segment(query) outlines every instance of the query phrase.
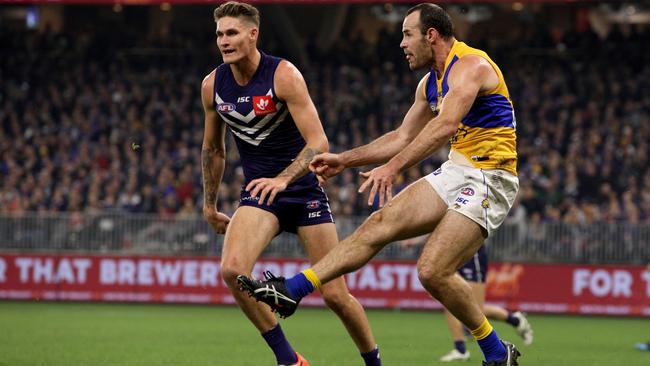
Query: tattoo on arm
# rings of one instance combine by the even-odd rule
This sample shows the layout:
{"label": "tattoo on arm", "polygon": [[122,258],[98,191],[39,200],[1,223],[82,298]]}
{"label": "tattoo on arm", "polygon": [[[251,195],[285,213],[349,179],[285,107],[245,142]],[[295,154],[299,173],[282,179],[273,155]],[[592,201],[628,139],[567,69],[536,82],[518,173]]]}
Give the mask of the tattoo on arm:
{"label": "tattoo on arm", "polygon": [[220,175],[216,165],[215,167],[215,158],[219,157],[223,159],[223,154],[216,148],[204,148],[201,155],[203,179],[204,197],[204,205],[212,207],[216,206],[218,188],[220,181]]}
{"label": "tattoo on arm", "polygon": [[303,176],[309,172],[309,165],[315,155],[316,155],[322,152],[320,151],[309,147],[305,147],[288,167],[277,176],[280,177],[286,177],[290,178],[289,184],[293,182],[297,179]]}

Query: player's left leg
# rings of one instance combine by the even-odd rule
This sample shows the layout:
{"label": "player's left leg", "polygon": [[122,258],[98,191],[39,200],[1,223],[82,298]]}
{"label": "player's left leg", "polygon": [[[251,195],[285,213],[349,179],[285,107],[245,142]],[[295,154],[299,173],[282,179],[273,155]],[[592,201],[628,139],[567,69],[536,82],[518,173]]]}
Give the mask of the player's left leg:
{"label": "player's left leg", "polygon": [[456,269],[469,260],[477,251],[487,236],[487,232],[473,220],[454,210],[449,209],[427,242],[418,261],[418,274],[423,286],[472,332],[483,352],[488,365],[516,365],[516,358],[519,354],[515,347],[509,344],[504,345],[486,318],[478,301],[474,298],[471,287],[466,281],[456,274]]}
{"label": "player's left leg", "polygon": [[503,321],[513,326],[516,330],[519,336],[522,338],[524,345],[531,345],[533,341],[533,329],[525,314],[519,311],[511,312],[504,308],[499,306],[488,304],[483,305],[484,314],[490,319]]}
{"label": "player's left leg", "polygon": [[[323,298],[328,307],[337,314],[359,350],[367,366],[381,365],[378,348],[363,307],[349,292],[342,276],[324,285],[320,289]],[[322,224],[298,227],[297,233],[306,250],[312,265],[319,261],[332,248],[338,243],[338,238],[335,225],[331,222]]]}

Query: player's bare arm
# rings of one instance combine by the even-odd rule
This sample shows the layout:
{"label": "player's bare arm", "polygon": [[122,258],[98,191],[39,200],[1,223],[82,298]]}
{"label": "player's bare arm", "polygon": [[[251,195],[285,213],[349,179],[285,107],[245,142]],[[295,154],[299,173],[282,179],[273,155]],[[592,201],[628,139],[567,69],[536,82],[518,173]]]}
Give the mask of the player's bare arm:
{"label": "player's bare arm", "polygon": [[392,198],[392,183],[398,173],[416,164],[440,148],[456,133],[458,125],[469,111],[477,96],[480,91],[490,89],[496,86],[498,82],[498,76],[490,64],[484,59],[478,56],[469,55],[460,59],[449,75],[448,80],[449,90],[442,102],[438,116],[429,121],[413,141],[404,149],[392,158],[389,162],[362,175],[367,180],[360,186],[359,193],[371,187],[368,204],[372,204],[375,196],[379,191],[380,206]]}
{"label": "player's bare arm", "polygon": [[426,76],[420,81],[416,90],[414,102],[407,113],[401,125],[395,130],[387,133],[368,144],[349,150],[340,154],[325,153],[317,155],[311,163],[310,169],[319,176],[319,180],[323,181],[338,174],[346,168],[386,162],[407,146],[419,133],[433,116],[425,96],[422,90],[426,80]]}
{"label": "player's bare arm", "polygon": [[285,101],[299,131],[306,142],[305,146],[291,164],[276,177],[272,178],[261,178],[253,180],[247,185],[246,190],[251,192],[251,197],[259,197],[259,203],[263,203],[268,196],[267,204],[271,204],[277,194],[285,189],[288,185],[309,172],[309,165],[315,155],[327,151],[329,147],[328,141],[319,118],[317,111],[309,95],[306,83],[302,75],[296,67],[287,61],[282,61],[278,66],[274,78],[275,89],[278,97]]}
{"label": "player's bare arm", "polygon": [[217,199],[219,187],[222,179],[225,167],[225,124],[214,109],[212,105],[212,93],[214,81],[214,71],[203,79],[201,90],[201,96],[204,113],[204,135],[201,154],[203,179],[204,197],[203,213],[206,219],[216,232],[221,234],[225,233],[229,221],[229,217],[217,211]]}

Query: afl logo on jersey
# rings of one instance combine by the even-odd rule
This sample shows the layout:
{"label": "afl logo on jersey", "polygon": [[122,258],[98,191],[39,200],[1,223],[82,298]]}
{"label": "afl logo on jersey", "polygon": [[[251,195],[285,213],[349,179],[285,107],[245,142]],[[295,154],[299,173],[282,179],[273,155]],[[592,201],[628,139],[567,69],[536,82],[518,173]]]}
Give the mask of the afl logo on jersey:
{"label": "afl logo on jersey", "polygon": [[264,115],[276,112],[276,106],[272,99],[272,96],[267,95],[265,96],[253,96],[253,104],[255,115]]}
{"label": "afl logo on jersey", "polygon": [[233,111],[235,111],[235,105],[231,103],[221,103],[217,105],[217,108],[218,112],[225,113],[229,113]]}

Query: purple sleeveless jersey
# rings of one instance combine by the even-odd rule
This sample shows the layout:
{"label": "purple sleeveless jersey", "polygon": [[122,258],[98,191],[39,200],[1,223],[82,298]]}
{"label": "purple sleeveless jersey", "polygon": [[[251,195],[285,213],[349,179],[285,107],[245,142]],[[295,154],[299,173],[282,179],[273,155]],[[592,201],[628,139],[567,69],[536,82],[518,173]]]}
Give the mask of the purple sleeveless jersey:
{"label": "purple sleeveless jersey", "polygon": [[258,178],[274,178],[287,167],[305,146],[305,141],[297,128],[285,102],[276,96],[274,86],[274,73],[282,59],[261,53],[260,63],[251,80],[244,87],[237,84],[229,65],[223,64],[216,68],[215,76],[213,105],[219,115],[227,125],[237,144],[245,179],[240,198],[240,206],[253,206],[273,213],[279,219],[282,230],[295,232],[297,226],[306,226],[329,222],[333,222],[326,194],[319,185],[315,175],[311,172],[289,185],[286,190],[278,194],[271,206],[257,203],[258,199],[249,195],[243,188],[251,181]]}

